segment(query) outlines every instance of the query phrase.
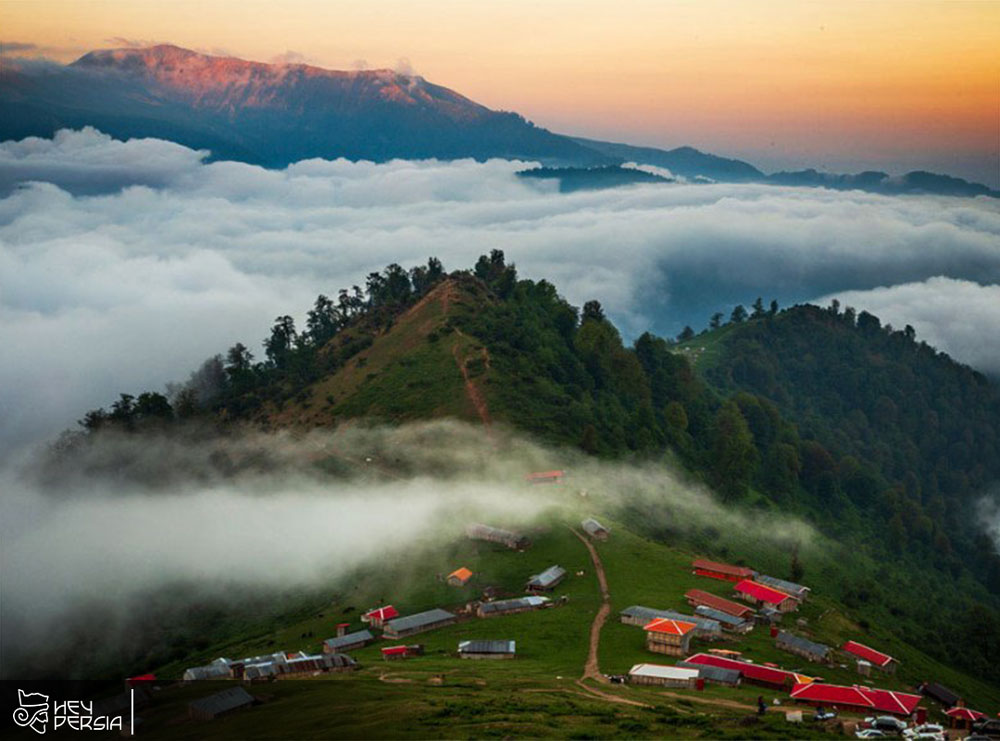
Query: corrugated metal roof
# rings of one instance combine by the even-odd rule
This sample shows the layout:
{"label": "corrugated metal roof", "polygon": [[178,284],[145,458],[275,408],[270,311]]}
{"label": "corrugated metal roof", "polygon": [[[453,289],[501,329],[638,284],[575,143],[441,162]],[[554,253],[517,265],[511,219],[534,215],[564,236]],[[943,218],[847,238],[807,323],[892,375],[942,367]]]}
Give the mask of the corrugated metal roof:
{"label": "corrugated metal roof", "polygon": [[182,676],[185,681],[208,679],[212,679],[229,676],[230,670],[228,663],[218,663],[218,660],[209,665],[188,668]]}
{"label": "corrugated metal roof", "polygon": [[784,631],[780,631],[776,639],[777,644],[783,644],[808,653],[826,657],[832,649],[828,646]]}
{"label": "corrugated metal roof", "polygon": [[587,533],[593,535],[599,532],[610,532],[610,530],[593,518],[589,518],[582,521],[581,526]]}
{"label": "corrugated metal roof", "polygon": [[810,591],[810,588],[790,581],[766,575],[757,575],[754,580],[792,595],[801,595]]}
{"label": "corrugated metal roof", "polygon": [[751,614],[753,611],[749,606],[726,599],[700,589],[690,589],[685,594],[685,598],[695,602],[732,615],[743,616]]}
{"label": "corrugated metal roof", "polygon": [[513,610],[533,608],[542,606],[550,601],[547,597],[537,596],[529,596],[527,597],[510,599],[484,603],[480,605],[480,610],[485,613],[500,613]]}
{"label": "corrugated metal roof", "polygon": [[336,649],[343,646],[348,646],[356,644],[360,642],[366,642],[374,640],[374,637],[369,630],[362,630],[356,632],[350,633],[343,636],[326,639],[323,644],[333,649]]}
{"label": "corrugated metal roof", "polygon": [[711,632],[718,632],[721,628],[720,622],[708,617],[692,616],[669,610],[661,610],[638,605],[628,607],[621,611],[621,615],[641,620],[647,623],[658,618],[666,618],[685,621],[694,622],[700,631]]}
{"label": "corrugated metal roof", "polygon": [[468,526],[466,530],[467,536],[471,538],[483,538],[504,541],[517,541],[524,537],[519,534],[511,531],[479,523],[475,523]]}
{"label": "corrugated metal roof", "polygon": [[439,608],[430,610],[412,615],[394,619],[387,622],[386,626],[389,630],[399,632],[454,619],[454,614]]}
{"label": "corrugated metal roof", "polygon": [[565,570],[557,564],[548,568],[539,574],[532,576],[529,580],[528,584],[534,586],[547,587],[557,582],[565,576]]}
{"label": "corrugated metal roof", "polygon": [[697,669],[700,677],[713,681],[731,684],[737,683],[742,675],[739,670],[707,665],[692,664],[687,662],[677,662],[677,666]]}
{"label": "corrugated metal roof", "polygon": [[629,676],[638,676],[682,681],[694,679],[699,676],[699,669],[673,666],[642,663],[634,665],[629,671]]}
{"label": "corrugated metal roof", "polygon": [[747,620],[729,614],[704,605],[700,605],[694,608],[697,615],[714,620],[724,625],[734,627],[738,627],[747,623]]}
{"label": "corrugated metal roof", "polygon": [[192,702],[188,705],[192,709],[210,714],[216,715],[254,703],[254,697],[241,687],[234,687]]}
{"label": "corrugated metal roof", "polygon": [[459,643],[458,647],[459,653],[503,654],[511,654],[516,653],[516,642],[513,640],[467,640]]}

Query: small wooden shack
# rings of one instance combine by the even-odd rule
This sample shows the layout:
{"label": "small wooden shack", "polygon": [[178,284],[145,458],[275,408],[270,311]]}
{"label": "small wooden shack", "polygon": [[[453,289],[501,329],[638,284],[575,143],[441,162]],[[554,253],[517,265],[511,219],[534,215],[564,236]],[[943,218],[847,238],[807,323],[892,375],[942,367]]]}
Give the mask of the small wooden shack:
{"label": "small wooden shack", "polygon": [[604,526],[594,518],[587,518],[581,522],[582,529],[593,539],[602,541],[606,541],[610,534],[610,530]]}
{"label": "small wooden shack", "polygon": [[446,578],[446,583],[451,586],[460,587],[465,586],[469,581],[473,575],[472,571],[465,567],[461,567],[450,573]]}
{"label": "small wooden shack", "polygon": [[646,648],[653,652],[676,656],[684,656],[690,652],[690,641],[697,624],[693,622],[681,621],[668,618],[657,618],[643,627],[646,634]]}
{"label": "small wooden shack", "polygon": [[832,649],[828,646],[785,631],[780,631],[776,637],[775,645],[780,649],[807,659],[813,662],[827,662],[831,659]]}
{"label": "small wooden shack", "polygon": [[564,569],[557,565],[553,565],[542,572],[531,576],[526,585],[526,591],[531,592],[548,592],[553,590],[565,577],[566,573]]}
{"label": "small wooden shack", "polygon": [[482,524],[474,523],[466,527],[466,534],[470,539],[494,543],[502,545],[513,550],[522,550],[530,545],[529,539],[522,535],[511,531]]}

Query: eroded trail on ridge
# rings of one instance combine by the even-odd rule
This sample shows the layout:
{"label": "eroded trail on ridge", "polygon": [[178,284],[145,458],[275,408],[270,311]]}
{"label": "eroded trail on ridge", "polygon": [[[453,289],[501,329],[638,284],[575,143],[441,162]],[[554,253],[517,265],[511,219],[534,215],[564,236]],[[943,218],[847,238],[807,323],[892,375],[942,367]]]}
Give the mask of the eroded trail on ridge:
{"label": "eroded trail on ridge", "polygon": [[[466,394],[473,405],[485,428],[489,432],[492,422],[488,406],[482,391],[470,375],[468,365],[470,357],[460,357],[459,346],[457,342],[451,349],[456,363],[463,377]],[[488,370],[490,366],[490,358],[487,350],[484,346],[481,350],[481,356],[484,366]],[[468,338],[457,327],[454,332],[461,337]]]}
{"label": "eroded trail on ridge", "polygon": [[602,599],[602,604],[595,617],[591,626],[588,658],[580,681],[590,678],[603,683],[609,683],[608,679],[600,672],[598,654],[600,633],[611,610],[610,597],[607,580],[602,561],[596,549],[589,539],[573,528],[569,528],[584,544],[590,553],[601,591]]}

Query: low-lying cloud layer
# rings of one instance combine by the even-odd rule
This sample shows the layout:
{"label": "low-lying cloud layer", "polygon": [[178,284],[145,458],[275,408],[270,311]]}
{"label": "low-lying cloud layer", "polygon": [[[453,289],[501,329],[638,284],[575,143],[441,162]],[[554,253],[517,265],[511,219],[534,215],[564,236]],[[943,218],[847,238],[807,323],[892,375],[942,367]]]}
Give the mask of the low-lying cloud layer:
{"label": "low-lying cloud layer", "polygon": [[[554,183],[525,182],[514,175],[525,162],[360,162],[308,160],[277,171],[231,162],[206,163],[204,153],[159,140],[119,142],[89,129],[59,134],[55,139],[0,143],[0,221],[0,389],[0,445],[50,435],[92,407],[110,402],[118,392],[160,388],[239,340],[257,349],[275,316],[289,312],[300,319],[317,294],[362,282],[364,274],[395,261],[407,266],[437,255],[448,269],[470,267],[479,253],[502,248],[526,277],[550,279],[574,304],[597,297],[629,336],[648,329],[673,335],[686,324],[703,327],[712,313],[761,297],[787,303],[905,284],[925,284],[936,308],[930,312],[917,294],[893,293],[884,318],[899,326],[909,323],[949,353],[989,371],[1000,371],[1000,303],[990,300],[1000,279],[1000,210],[995,200],[904,197],[755,185],[656,185],[558,195]],[[877,291],[864,300],[887,298]]]}
{"label": "low-lying cloud layer", "polygon": [[[119,646],[131,610],[149,596],[178,585],[198,588],[193,594],[270,590],[332,589],[354,569],[375,563],[398,573],[424,548],[432,550],[462,538],[466,524],[478,521],[509,527],[563,527],[588,514],[618,512],[623,505],[640,506],[681,534],[712,526],[728,536],[781,547],[817,548],[817,534],[802,521],[770,515],[764,518],[720,506],[705,489],[685,483],[666,467],[605,464],[573,452],[548,450],[498,428],[488,437],[482,429],[447,421],[390,429],[354,428],[295,436],[251,434],[209,440],[110,438],[99,439],[95,448],[53,477],[50,469],[7,468],[0,479],[0,550],[5,575],[0,586],[0,637],[5,647],[0,676],[32,654],[49,656],[69,625],[75,632],[83,615],[99,609],[105,620],[88,628],[87,651]],[[524,482],[524,473],[557,465],[570,467],[570,480],[565,486],[531,487]],[[335,479],[310,464],[322,459],[333,461],[347,472]],[[118,462],[109,475],[83,472],[112,457]],[[161,467],[174,472],[164,481]],[[219,467],[220,456],[231,465]]]}

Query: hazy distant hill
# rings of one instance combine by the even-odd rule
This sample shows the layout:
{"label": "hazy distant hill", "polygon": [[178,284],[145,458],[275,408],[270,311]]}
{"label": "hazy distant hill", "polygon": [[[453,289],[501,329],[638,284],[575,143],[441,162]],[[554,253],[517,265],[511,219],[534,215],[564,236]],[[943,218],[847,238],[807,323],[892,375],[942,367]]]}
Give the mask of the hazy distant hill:
{"label": "hazy distant hill", "polygon": [[946,176],[916,171],[895,179],[882,172],[839,176],[809,170],[767,176],[749,163],[704,153],[687,146],[669,150],[563,136],[538,127],[517,113],[491,110],[451,90],[416,76],[387,70],[335,71],[302,64],[269,64],[205,55],[166,44],[149,48],[93,51],[67,66],[35,61],[5,60],[0,80],[0,140],[52,135],[61,128],[93,126],[117,138],[156,137],[211,151],[214,159],[233,159],[275,168],[313,157],[375,160],[437,158],[501,158],[530,160],[554,167],[593,167],[635,162],[669,169],[673,174],[694,181],[751,182],[861,189],[884,193],[934,193],[950,195],[999,195],[986,187]]}
{"label": "hazy distant hill", "polygon": [[159,136],[196,148],[211,148],[216,158],[232,158],[269,166],[279,166],[310,157],[361,159],[499,157],[585,165],[606,164],[610,159],[563,137],[537,127],[515,113],[493,111],[445,88],[420,78],[387,70],[333,71],[305,65],[272,65],[204,55],[171,46],[91,52],[69,66],[8,65],[0,85],[0,139],[21,138],[30,135],[50,136],[60,128],[93,125],[116,137]]}

